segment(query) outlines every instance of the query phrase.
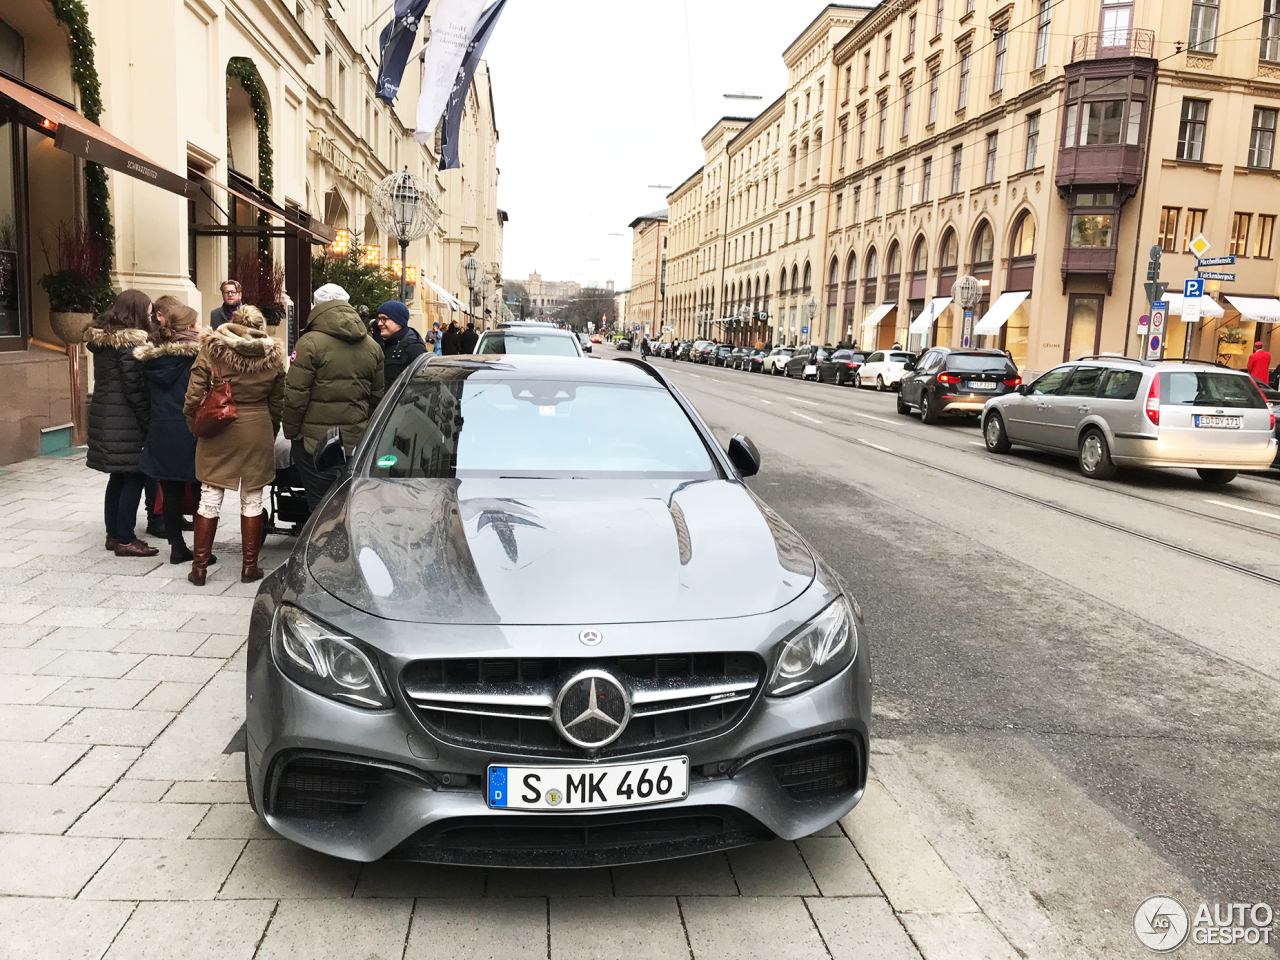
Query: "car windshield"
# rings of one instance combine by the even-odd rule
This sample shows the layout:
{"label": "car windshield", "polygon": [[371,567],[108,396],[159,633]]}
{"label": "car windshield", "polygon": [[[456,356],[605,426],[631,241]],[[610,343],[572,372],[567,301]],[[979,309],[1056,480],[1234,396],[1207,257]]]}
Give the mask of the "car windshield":
{"label": "car windshield", "polygon": [[995,375],[1002,375],[1016,376],[1017,372],[1016,367],[1006,357],[994,355],[951,354],[946,357],[946,369],[951,372],[972,373],[989,373]]}
{"label": "car windshield", "polygon": [[1215,371],[1188,371],[1167,371],[1161,374],[1160,404],[1241,408],[1264,408],[1266,403],[1247,375]]}
{"label": "car windshield", "polygon": [[535,355],[569,357],[579,356],[574,340],[570,335],[548,331],[542,334],[506,331],[486,333],[482,338],[476,352],[482,355],[498,354],[509,355]]}
{"label": "car windshield", "polygon": [[714,462],[692,423],[668,391],[659,386],[524,379],[499,380],[470,378],[471,371],[427,365],[404,387],[378,439],[369,475],[391,479],[448,478],[628,479],[710,479],[718,476]]}

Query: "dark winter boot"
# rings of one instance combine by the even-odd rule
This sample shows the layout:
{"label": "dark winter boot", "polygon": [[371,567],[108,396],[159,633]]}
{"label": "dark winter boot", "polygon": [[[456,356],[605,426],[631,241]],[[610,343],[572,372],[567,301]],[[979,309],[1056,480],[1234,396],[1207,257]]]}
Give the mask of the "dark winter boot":
{"label": "dark winter boot", "polygon": [[206,582],[207,570],[210,561],[214,539],[218,523],[217,518],[207,518],[197,513],[195,520],[194,545],[192,567],[187,579],[196,586],[204,586]]}
{"label": "dark winter boot", "polygon": [[264,574],[258,564],[259,554],[263,539],[264,519],[262,513],[255,516],[241,516],[242,558],[242,583],[249,583],[262,579]]}

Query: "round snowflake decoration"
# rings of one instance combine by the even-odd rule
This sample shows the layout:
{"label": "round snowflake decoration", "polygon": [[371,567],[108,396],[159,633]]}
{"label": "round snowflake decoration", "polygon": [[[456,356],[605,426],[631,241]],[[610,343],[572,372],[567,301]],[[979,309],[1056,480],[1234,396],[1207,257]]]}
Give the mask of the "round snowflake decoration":
{"label": "round snowflake decoration", "polygon": [[982,298],[982,288],[978,279],[970,275],[961,276],[952,286],[952,296],[962,309],[971,310],[977,306]]}
{"label": "round snowflake decoration", "polygon": [[440,217],[440,205],[428,184],[420,178],[405,170],[388,175],[374,189],[371,197],[374,217],[380,230],[402,242],[407,243],[421,238],[434,228]]}

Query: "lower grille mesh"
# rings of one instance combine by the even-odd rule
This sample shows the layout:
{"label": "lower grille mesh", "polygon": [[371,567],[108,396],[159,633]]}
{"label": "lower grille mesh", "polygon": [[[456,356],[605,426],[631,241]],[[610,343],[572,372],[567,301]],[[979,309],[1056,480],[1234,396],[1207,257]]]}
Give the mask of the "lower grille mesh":
{"label": "lower grille mesh", "polygon": [[800,747],[775,756],[771,760],[775,776],[779,783],[788,794],[797,799],[811,799],[838,792],[856,789],[857,767],[853,745],[847,740],[831,740]]}
{"label": "lower grille mesh", "polygon": [[355,815],[368,803],[383,774],[379,768],[360,763],[328,758],[302,756],[285,760],[277,769],[270,811],[276,815],[320,819],[348,818]]}

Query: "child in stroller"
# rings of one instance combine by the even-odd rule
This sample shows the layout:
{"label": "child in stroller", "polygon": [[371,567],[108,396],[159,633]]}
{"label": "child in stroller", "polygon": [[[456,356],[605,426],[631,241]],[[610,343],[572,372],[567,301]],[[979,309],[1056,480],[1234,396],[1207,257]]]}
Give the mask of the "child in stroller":
{"label": "child in stroller", "polygon": [[292,461],[292,444],[279,432],[275,441],[276,472],[271,494],[271,508],[264,526],[264,532],[296,537],[309,518],[310,512],[300,474]]}

